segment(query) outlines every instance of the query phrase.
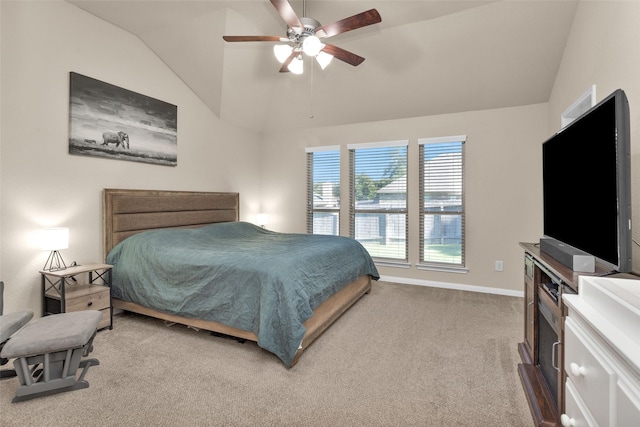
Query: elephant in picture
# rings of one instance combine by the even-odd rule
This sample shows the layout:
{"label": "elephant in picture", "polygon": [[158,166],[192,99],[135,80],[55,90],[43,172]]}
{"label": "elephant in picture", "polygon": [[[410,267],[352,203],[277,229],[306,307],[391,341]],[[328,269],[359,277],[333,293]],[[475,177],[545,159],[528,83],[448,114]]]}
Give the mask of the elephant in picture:
{"label": "elephant in picture", "polygon": [[103,136],[103,141],[102,145],[107,146],[110,144],[115,144],[118,148],[121,144],[123,148],[129,149],[129,137],[126,133],[121,131],[117,132],[108,131],[103,133],[102,138]]}

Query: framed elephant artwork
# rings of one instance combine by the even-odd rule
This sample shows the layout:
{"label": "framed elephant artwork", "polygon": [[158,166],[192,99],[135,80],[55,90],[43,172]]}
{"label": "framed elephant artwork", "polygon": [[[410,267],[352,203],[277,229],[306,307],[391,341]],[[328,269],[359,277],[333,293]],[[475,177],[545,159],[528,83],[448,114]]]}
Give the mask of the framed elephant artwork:
{"label": "framed elephant artwork", "polygon": [[173,166],[177,166],[177,106],[73,72],[70,72],[70,99],[69,112],[70,116],[69,153],[73,154]]}

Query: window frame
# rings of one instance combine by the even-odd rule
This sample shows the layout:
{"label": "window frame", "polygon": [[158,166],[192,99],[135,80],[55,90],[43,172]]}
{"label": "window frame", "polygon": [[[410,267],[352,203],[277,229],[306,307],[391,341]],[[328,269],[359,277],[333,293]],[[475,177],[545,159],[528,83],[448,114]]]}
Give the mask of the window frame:
{"label": "window frame", "polygon": [[[387,141],[351,144],[347,144],[349,167],[349,204],[348,208],[349,232],[350,237],[356,239],[356,217],[358,213],[375,214],[383,214],[404,215],[404,258],[381,256],[371,253],[372,256],[378,265],[386,264],[388,265],[407,266],[409,255],[409,211],[408,206],[409,186],[408,182],[409,172],[409,140],[397,140],[393,141]],[[404,208],[395,208],[391,207],[376,209],[357,209],[356,204],[356,160],[357,150],[380,148],[392,148],[395,147],[404,147],[405,152],[404,165],[406,169],[405,180],[405,204]]]}
{"label": "window frame", "polygon": [[328,234],[326,233],[314,233],[314,213],[333,213],[337,222],[334,228],[335,234],[329,235],[340,235],[340,211],[341,197],[338,198],[337,206],[317,208],[314,202],[315,197],[314,188],[315,181],[313,172],[314,170],[314,157],[315,153],[328,152],[337,152],[338,158],[335,166],[338,175],[336,183],[342,195],[341,174],[341,146],[337,145],[329,146],[307,147],[305,150],[306,154],[306,175],[307,182],[306,185],[307,196],[306,203],[306,226],[308,234]]}
{"label": "window frame", "polygon": [[[432,138],[418,138],[419,152],[419,204],[418,208],[419,216],[419,255],[417,269],[423,269],[454,272],[464,272],[468,271],[466,264],[466,235],[465,231],[466,217],[466,209],[465,204],[466,194],[465,177],[466,173],[465,162],[465,148],[467,139],[466,135],[457,135],[453,136]],[[433,144],[447,144],[449,143],[457,143],[461,144],[460,151],[460,166],[459,177],[453,177],[454,180],[459,179],[460,191],[460,208],[456,211],[438,211],[425,207],[425,188],[427,184],[425,170],[425,146]],[[426,255],[425,246],[425,216],[434,214],[449,216],[460,215],[460,262],[434,261],[425,260]],[[455,186],[456,182],[447,181]]]}

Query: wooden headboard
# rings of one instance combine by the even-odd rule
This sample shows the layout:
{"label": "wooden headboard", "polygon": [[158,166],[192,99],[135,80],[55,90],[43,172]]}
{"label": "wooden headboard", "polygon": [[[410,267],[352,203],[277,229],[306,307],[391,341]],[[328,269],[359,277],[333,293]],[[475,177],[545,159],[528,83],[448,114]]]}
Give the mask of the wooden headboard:
{"label": "wooden headboard", "polygon": [[239,221],[239,194],[230,192],[208,192],[104,189],[103,194],[103,257],[105,258],[111,249],[120,242],[130,236],[143,231],[162,228],[184,228],[195,227],[213,223]]}

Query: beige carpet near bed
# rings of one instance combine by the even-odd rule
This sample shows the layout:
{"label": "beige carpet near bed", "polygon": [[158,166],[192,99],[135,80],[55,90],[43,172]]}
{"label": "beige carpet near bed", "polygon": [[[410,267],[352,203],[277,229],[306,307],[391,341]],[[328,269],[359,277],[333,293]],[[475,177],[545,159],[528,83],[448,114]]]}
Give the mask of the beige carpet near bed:
{"label": "beige carpet near bed", "polygon": [[15,404],[10,404],[17,382],[16,378],[0,382],[0,425],[6,426],[234,426],[533,426],[516,368],[518,362],[517,343],[521,340],[523,301],[519,298],[379,282],[374,282],[372,290],[311,346],[296,366],[288,371],[276,357],[248,342],[243,344],[176,325],[168,328],[162,321],[128,314],[115,316],[113,330],[100,331],[95,339],[93,356],[102,364],[91,368],[87,376],[90,388]]}

